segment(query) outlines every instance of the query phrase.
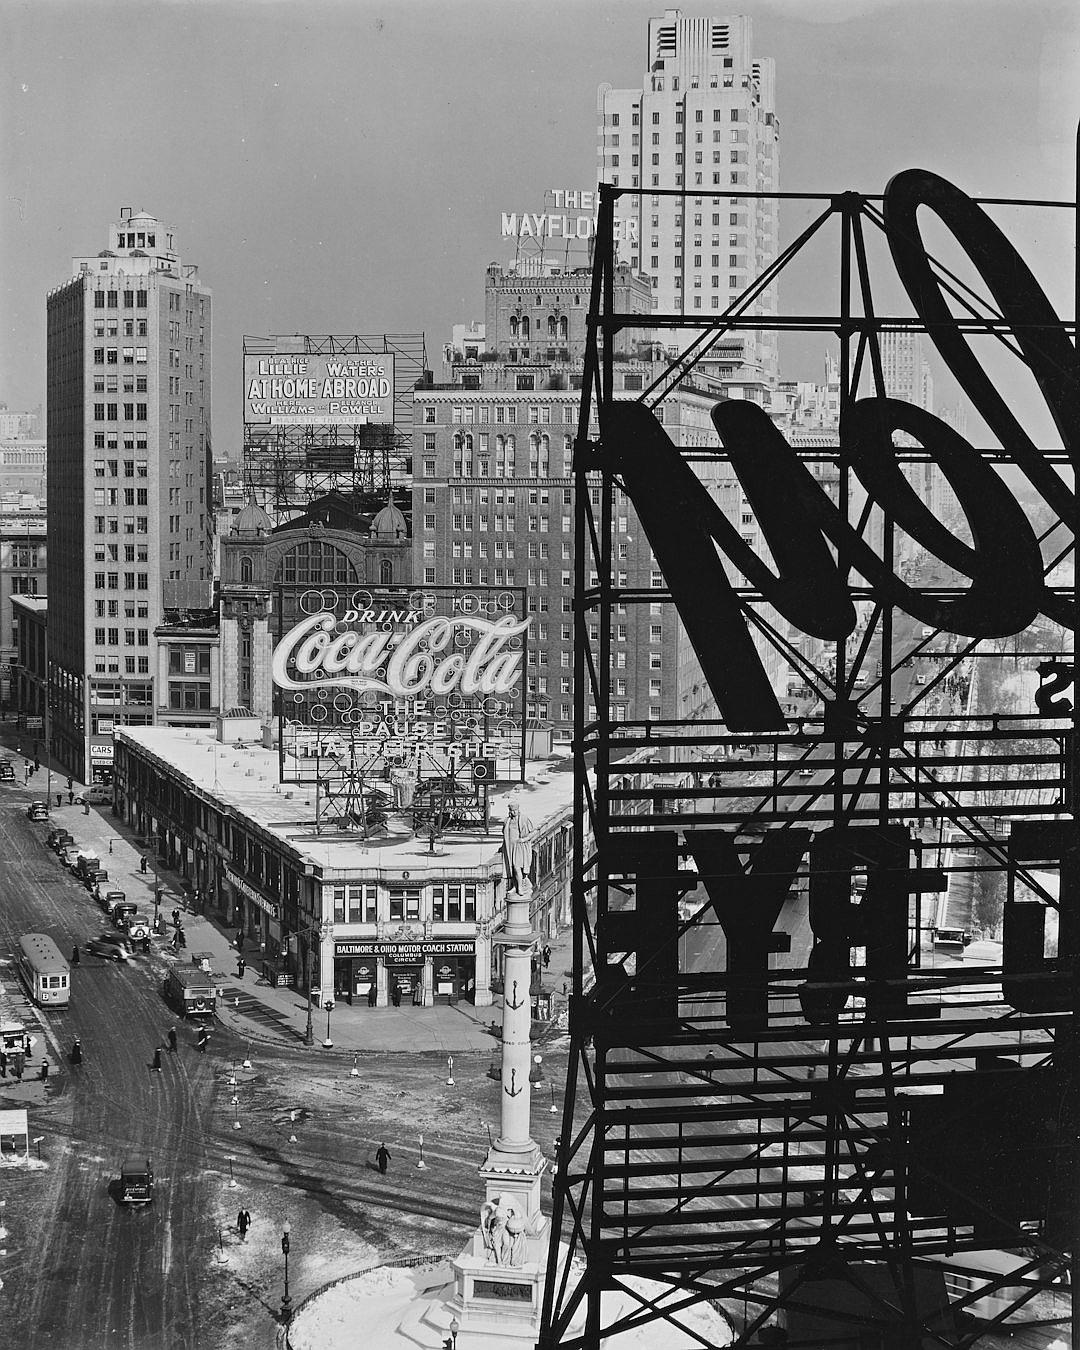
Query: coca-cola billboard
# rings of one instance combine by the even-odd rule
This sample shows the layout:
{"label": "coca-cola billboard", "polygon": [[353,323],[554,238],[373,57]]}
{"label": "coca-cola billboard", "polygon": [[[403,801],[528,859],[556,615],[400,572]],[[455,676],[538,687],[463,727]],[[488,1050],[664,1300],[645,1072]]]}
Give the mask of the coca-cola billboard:
{"label": "coca-cola billboard", "polygon": [[477,762],[486,764],[485,778],[521,778],[523,767],[527,643],[531,621],[525,613],[524,592],[513,588],[459,587],[301,588],[279,587],[278,634],[271,664],[279,720],[283,779],[301,781],[359,773],[396,782],[395,769],[416,780],[444,775],[451,769],[468,781]]}

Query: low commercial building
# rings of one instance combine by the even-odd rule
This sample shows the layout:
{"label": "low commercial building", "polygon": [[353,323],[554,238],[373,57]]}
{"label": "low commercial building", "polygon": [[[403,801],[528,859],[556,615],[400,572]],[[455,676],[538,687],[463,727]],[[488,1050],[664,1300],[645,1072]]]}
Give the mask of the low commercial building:
{"label": "low commercial building", "polygon": [[572,776],[565,751],[527,765],[525,782],[510,786],[469,783],[454,800],[454,823],[442,827],[412,810],[409,782],[358,778],[327,793],[322,783],[282,783],[277,749],[264,746],[258,718],[220,717],[215,732],[197,728],[117,727],[115,779],[120,813],[152,849],[159,865],[179,872],[198,903],[257,942],[267,978],[362,1008],[407,1000],[426,1006],[463,999],[485,1007],[501,986],[500,947],[491,939],[505,916],[507,873],[502,833],[510,802],[516,803],[530,833],[533,925],[548,938],[569,922]]}

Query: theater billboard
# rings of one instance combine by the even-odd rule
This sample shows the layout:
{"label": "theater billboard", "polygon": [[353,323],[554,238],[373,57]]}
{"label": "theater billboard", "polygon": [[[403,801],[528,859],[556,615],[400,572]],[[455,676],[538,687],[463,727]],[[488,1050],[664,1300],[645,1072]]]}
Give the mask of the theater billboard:
{"label": "theater billboard", "polygon": [[281,353],[244,354],[244,414],[245,424],[275,426],[393,424],[394,418],[395,370],[392,352],[335,354]]}

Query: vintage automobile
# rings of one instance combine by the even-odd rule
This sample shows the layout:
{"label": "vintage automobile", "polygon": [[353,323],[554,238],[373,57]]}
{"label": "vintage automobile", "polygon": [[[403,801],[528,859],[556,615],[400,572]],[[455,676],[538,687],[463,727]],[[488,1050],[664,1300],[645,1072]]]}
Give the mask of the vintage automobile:
{"label": "vintage automobile", "polygon": [[163,983],[164,998],[184,1017],[213,1020],[215,1013],[217,993],[213,974],[201,965],[179,965],[170,970]]}
{"label": "vintage automobile", "polygon": [[79,879],[83,880],[88,870],[100,868],[101,864],[99,858],[95,855],[84,849],[80,853],[74,865],[74,870]]}
{"label": "vintage automobile", "polygon": [[118,889],[101,888],[97,893],[97,898],[99,905],[106,913],[110,913],[115,904],[123,902],[127,899],[126,893]]}
{"label": "vintage automobile", "polygon": [[75,799],[78,804],[108,805],[112,803],[113,797],[112,788],[103,784],[93,784],[88,787]]}
{"label": "vintage automobile", "polygon": [[107,870],[99,866],[95,868],[87,868],[83,870],[82,878],[85,888],[93,894],[108,888],[109,876]]}
{"label": "vintage automobile", "polygon": [[129,942],[123,934],[110,932],[105,932],[87,941],[86,948],[88,953],[119,962],[129,962],[132,955]]}
{"label": "vintage automobile", "polygon": [[150,1159],[141,1160],[129,1159],[122,1164],[119,1181],[119,1197],[122,1203],[139,1205],[152,1203],[153,1198],[154,1176]]}
{"label": "vintage automobile", "polygon": [[27,809],[27,816],[29,820],[37,822],[47,822],[49,819],[49,808],[46,802],[39,800],[32,801]]}
{"label": "vintage automobile", "polygon": [[[124,921],[124,928],[129,938],[135,941],[140,941],[149,936],[152,930],[152,920],[143,913],[129,911]],[[134,911],[134,904],[129,908]]]}
{"label": "vintage automobile", "polygon": [[0,782],[8,782],[15,781],[16,777],[13,762],[9,759],[2,759],[0,762]]}
{"label": "vintage automobile", "polygon": [[138,911],[136,903],[125,898],[112,903],[107,911],[114,925],[123,931],[128,931],[128,937],[132,936],[128,928],[128,919]]}
{"label": "vintage automobile", "polygon": [[74,838],[68,830],[61,828],[53,828],[46,837],[45,844],[58,854],[64,846],[76,844]]}

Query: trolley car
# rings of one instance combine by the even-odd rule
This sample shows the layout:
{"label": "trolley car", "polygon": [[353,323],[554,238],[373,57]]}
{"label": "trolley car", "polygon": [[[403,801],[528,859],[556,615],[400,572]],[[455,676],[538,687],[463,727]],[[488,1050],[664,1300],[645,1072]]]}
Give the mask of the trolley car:
{"label": "trolley car", "polygon": [[66,1006],[70,999],[70,970],[68,962],[59,950],[52,938],[45,934],[31,933],[19,938],[15,953],[15,964],[33,1000],[41,1006]]}

